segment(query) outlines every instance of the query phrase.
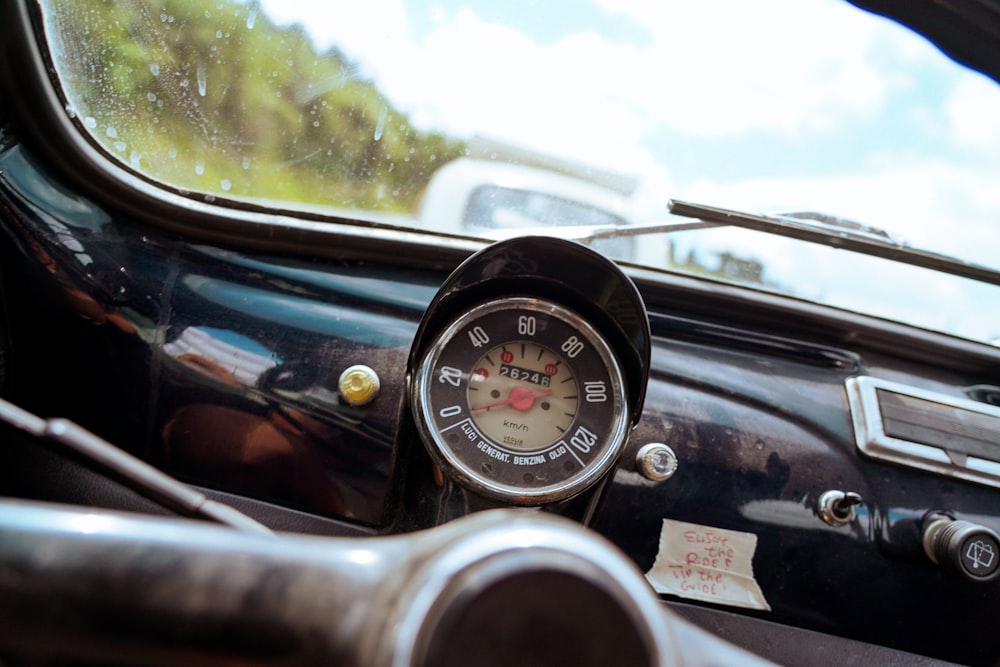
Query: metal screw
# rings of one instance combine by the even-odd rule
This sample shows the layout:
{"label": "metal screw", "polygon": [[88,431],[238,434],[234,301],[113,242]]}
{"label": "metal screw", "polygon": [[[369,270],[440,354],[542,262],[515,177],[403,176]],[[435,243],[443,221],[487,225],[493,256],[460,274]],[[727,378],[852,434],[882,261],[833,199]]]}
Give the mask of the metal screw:
{"label": "metal screw", "polygon": [[637,468],[643,476],[652,481],[663,481],[668,479],[678,470],[678,460],[674,451],[668,446],[662,443],[649,443],[641,448],[637,454],[636,459]]}

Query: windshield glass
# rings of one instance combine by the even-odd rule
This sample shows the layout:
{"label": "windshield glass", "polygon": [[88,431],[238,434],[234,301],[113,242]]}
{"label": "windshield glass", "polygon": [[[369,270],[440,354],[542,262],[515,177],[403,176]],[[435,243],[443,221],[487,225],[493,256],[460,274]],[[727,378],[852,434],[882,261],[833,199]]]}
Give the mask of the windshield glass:
{"label": "windshield glass", "polygon": [[[821,211],[885,230],[914,246],[996,268],[1000,234],[1000,85],[949,60],[920,36],[840,0],[715,0],[684,2],[387,0],[354,3],[295,0],[176,0],[81,3],[70,0],[43,0],[42,15],[69,115],[109,154],[127,167],[183,193],[221,203],[244,201],[486,239],[579,226],[626,226],[666,220],[670,197],[753,212]],[[718,228],[599,241],[594,247],[618,259],[774,291],[982,341],[1000,340],[996,287],[882,260],[746,230]]]}

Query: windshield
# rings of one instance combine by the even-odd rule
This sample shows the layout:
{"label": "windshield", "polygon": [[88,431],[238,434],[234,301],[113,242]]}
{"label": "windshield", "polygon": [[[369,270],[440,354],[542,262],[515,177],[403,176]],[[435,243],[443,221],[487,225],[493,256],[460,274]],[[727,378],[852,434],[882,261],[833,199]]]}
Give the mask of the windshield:
{"label": "windshield", "polygon": [[[667,200],[675,198],[758,213],[818,211],[877,227],[924,249],[997,268],[1000,234],[1000,86],[950,61],[924,39],[885,19],[859,10],[841,0],[714,0],[683,2],[386,0],[356,3],[291,0],[176,0],[79,3],[72,0],[44,0],[41,12],[69,114],[109,155],[140,174],[193,197],[323,212],[359,221],[386,222],[427,231],[492,239],[571,226],[627,226],[668,220]],[[741,229],[718,228],[600,241],[595,247],[620,260],[781,293],[983,341],[1000,340],[997,287],[826,247]]]}

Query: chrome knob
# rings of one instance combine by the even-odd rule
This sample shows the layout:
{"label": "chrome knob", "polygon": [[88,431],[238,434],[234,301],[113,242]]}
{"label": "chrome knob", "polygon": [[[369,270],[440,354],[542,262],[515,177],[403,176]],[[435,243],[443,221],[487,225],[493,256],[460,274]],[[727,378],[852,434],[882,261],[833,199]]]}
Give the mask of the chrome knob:
{"label": "chrome knob", "polygon": [[677,471],[679,463],[676,454],[668,445],[661,443],[649,443],[640,449],[636,457],[636,464],[640,473],[649,480],[658,482],[667,480]]}
{"label": "chrome knob", "polygon": [[1000,575],[1000,539],[995,532],[988,528],[968,521],[958,520],[941,513],[934,513],[927,517],[923,534],[923,543],[924,551],[931,561],[958,573],[968,580],[976,582],[988,582]]}

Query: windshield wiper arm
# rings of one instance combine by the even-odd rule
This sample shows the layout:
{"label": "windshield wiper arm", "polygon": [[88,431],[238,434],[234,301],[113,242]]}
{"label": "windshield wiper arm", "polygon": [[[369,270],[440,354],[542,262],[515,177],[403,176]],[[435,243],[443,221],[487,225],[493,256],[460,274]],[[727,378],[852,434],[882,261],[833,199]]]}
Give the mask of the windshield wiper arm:
{"label": "windshield wiper arm", "polygon": [[673,215],[695,219],[690,222],[588,227],[565,227],[560,236],[587,243],[597,240],[720,227],[735,226],[847,250],[933,270],[1000,286],[1000,270],[976,264],[950,256],[919,249],[897,240],[889,233],[882,230],[822,214],[797,212],[774,216],[759,215],[671,199],[667,207]]}
{"label": "windshield wiper arm", "polygon": [[895,240],[887,233],[863,226],[851,227],[839,222],[828,222],[821,219],[757,215],[671,199],[667,205],[672,214],[697,219],[702,222],[722,226],[736,226],[874,256],[1000,286],[1000,270],[978,265],[953,257],[912,247]]}

